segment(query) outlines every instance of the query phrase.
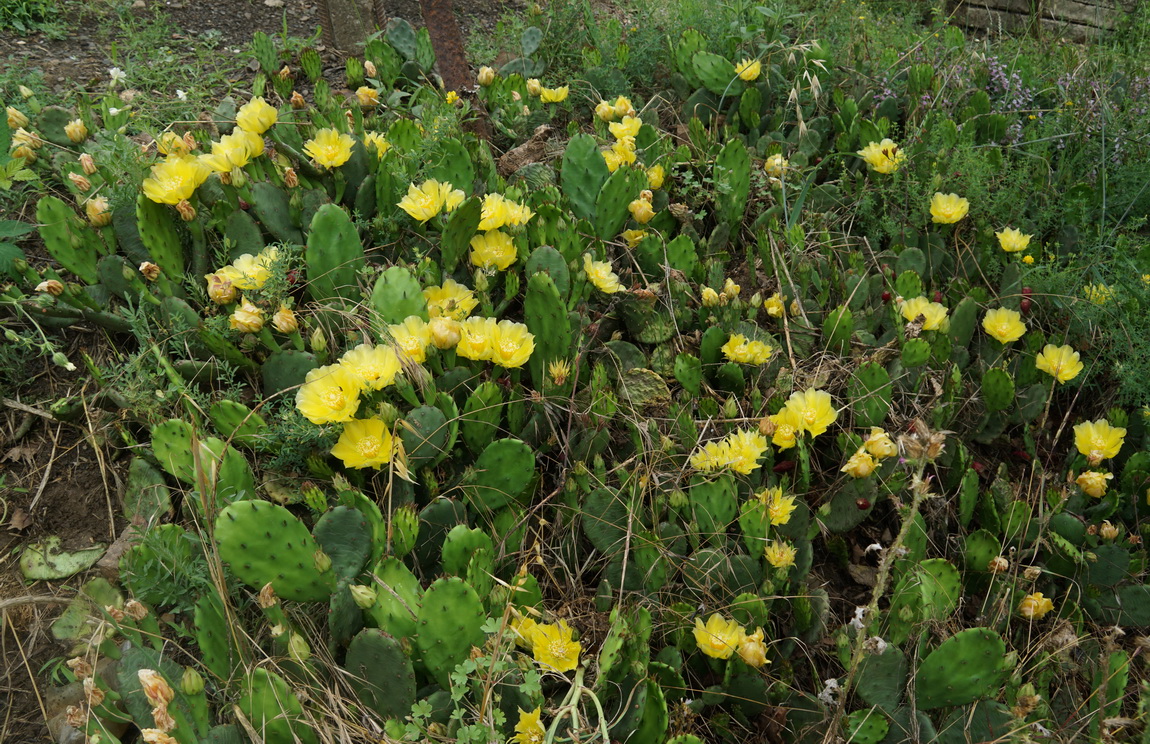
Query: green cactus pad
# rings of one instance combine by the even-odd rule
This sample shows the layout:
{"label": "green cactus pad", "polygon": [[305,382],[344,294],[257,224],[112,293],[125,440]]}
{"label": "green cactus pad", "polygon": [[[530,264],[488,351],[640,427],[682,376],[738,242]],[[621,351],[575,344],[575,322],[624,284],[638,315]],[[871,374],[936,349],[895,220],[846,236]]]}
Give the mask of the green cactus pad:
{"label": "green cactus pad", "polygon": [[411,661],[395,638],[379,630],[367,629],[356,635],[348,647],[344,668],[351,676],[349,680],[361,703],[385,719],[401,719],[409,714],[415,701],[415,677]]}
{"label": "green cactus pad", "polygon": [[216,519],[215,534],[221,560],[230,565],[233,573],[244,583],[257,590],[270,582],[279,597],[300,601],[327,601],[335,584],[336,574],[331,570],[321,573],[315,566],[319,546],[300,520],[283,507],[263,501],[239,501],[225,507]]}
{"label": "green cactus pad", "polygon": [[921,662],[915,679],[916,703],[921,710],[931,710],[939,707],[961,705],[994,696],[1006,672],[1003,663],[1006,652],[1006,645],[998,634],[988,628],[971,628],[960,632],[945,641]]}
{"label": "green cactus pad", "polygon": [[535,452],[521,440],[508,438],[494,441],[486,447],[474,464],[475,476],[465,491],[469,503],[477,509],[494,511],[511,502],[518,500],[535,477]]}
{"label": "green cactus pad", "polygon": [[421,653],[423,663],[434,680],[445,689],[450,689],[450,675],[458,664],[468,658],[473,646],[482,646],[485,638],[482,627],[486,619],[482,603],[474,590],[460,578],[452,577],[437,579],[424,593],[419,613],[416,643]]}

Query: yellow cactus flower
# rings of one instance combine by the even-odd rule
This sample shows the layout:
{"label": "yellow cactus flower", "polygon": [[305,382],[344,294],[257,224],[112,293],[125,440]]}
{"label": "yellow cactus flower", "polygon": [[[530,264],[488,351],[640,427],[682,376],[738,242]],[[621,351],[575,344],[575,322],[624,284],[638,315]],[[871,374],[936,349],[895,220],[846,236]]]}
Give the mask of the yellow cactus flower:
{"label": "yellow cactus flower", "polygon": [[775,153],[766,159],[764,163],[764,170],[771,178],[782,178],[789,165],[789,161],[780,153]]}
{"label": "yellow cactus flower", "polygon": [[1027,248],[1033,236],[1028,234],[1024,234],[1019,230],[1012,228],[1006,228],[1001,231],[996,232],[995,234],[1003,251],[1010,253],[1022,251]]}
{"label": "yellow cactus flower", "polygon": [[422,364],[426,359],[426,348],[431,344],[430,331],[426,322],[420,316],[409,316],[401,323],[388,326],[388,332],[398,351],[415,363]]}
{"label": "yellow cactus flower", "polygon": [[85,201],[85,212],[90,224],[94,227],[103,227],[109,225],[112,220],[112,215],[109,202],[105,197],[98,196],[90,198]]}
{"label": "yellow cactus flower", "polygon": [[8,127],[12,130],[29,127],[30,121],[26,114],[13,107],[9,106],[6,109],[7,121]]}
{"label": "yellow cactus flower", "polygon": [[468,316],[479,302],[470,289],[448,277],[441,285],[429,286],[423,290],[423,295],[427,303],[430,318],[444,317],[456,320],[462,320]]}
{"label": "yellow cactus flower", "polygon": [[793,513],[797,508],[795,496],[785,496],[782,487],[776,486],[767,488],[757,494],[757,498],[765,505],[769,523],[773,526],[783,526],[789,523]]}
{"label": "yellow cactus flower", "polygon": [[734,621],[725,619],[717,613],[713,613],[708,619],[705,626],[700,617],[695,619],[694,637],[700,651],[713,658],[722,659],[728,659],[736,652],[746,634],[744,628]]}
{"label": "yellow cactus flower", "polygon": [[593,260],[589,252],[583,256],[584,269],[589,281],[600,291],[607,294],[611,294],[623,291],[624,287],[620,283],[619,278],[609,262]]}
{"label": "yellow cactus flower", "polygon": [[379,390],[393,384],[397,375],[401,372],[402,366],[396,351],[390,346],[363,343],[347,351],[340,360],[341,366],[361,378],[364,389]]}
{"label": "yellow cactus flower", "polygon": [[393,438],[385,423],[378,419],[356,419],[345,423],[340,438],[331,450],[331,454],[342,461],[345,467],[360,469],[369,467],[377,469],[388,464],[391,460],[394,453],[394,445]]}
{"label": "yellow cactus flower", "polygon": [[824,391],[813,389],[809,389],[800,392],[796,391],[790,395],[785,405],[794,415],[802,429],[815,437],[824,433],[830,425],[837,420],[837,412],[833,405],[833,401],[830,395]]}
{"label": "yellow cactus flower", "polygon": [[982,325],[984,330],[992,337],[1004,344],[1012,343],[1022,337],[1027,330],[1019,312],[1008,308],[999,308],[987,311],[984,317]]}
{"label": "yellow cactus flower", "polygon": [[147,198],[157,203],[174,205],[191,197],[194,192],[210,175],[211,171],[194,157],[184,156],[170,156],[152,167],[150,176],[143,181],[142,189]]}
{"label": "yellow cactus flower", "polygon": [[1108,489],[1108,481],[1113,480],[1114,474],[1088,470],[1083,472],[1078,475],[1075,481],[1078,486],[1088,495],[1094,498],[1100,498],[1105,495]]}
{"label": "yellow cactus flower", "polygon": [[75,144],[79,144],[85,141],[88,136],[88,129],[82,119],[77,118],[65,125],[64,130],[66,135],[71,142]]}
{"label": "yellow cactus flower", "polygon": [[528,361],[535,347],[534,335],[529,332],[526,325],[506,320],[498,322],[495,332],[491,338],[491,349],[489,359],[494,363],[505,368],[519,368]]}
{"label": "yellow cactus flower", "polygon": [[1078,352],[1068,345],[1058,346],[1047,344],[1041,353],[1036,356],[1035,364],[1037,369],[1051,375],[1061,384],[1073,379],[1085,369]]}
{"label": "yellow cactus flower", "polygon": [[557,625],[538,624],[532,637],[532,654],[536,661],[545,667],[560,673],[572,670],[578,666],[581,644],[573,639],[573,631],[562,619]]}
{"label": "yellow cactus flower", "polygon": [[375,153],[377,156],[382,157],[391,147],[390,142],[381,134],[377,132],[367,132],[364,136],[364,144],[366,149]]}
{"label": "yellow cactus flower", "polygon": [[760,60],[744,59],[735,65],[734,70],[737,76],[742,80],[746,82],[750,82],[756,80],[760,75],[762,66]]}
{"label": "yellow cactus flower", "polygon": [[933,197],[930,204],[930,211],[933,223],[944,224],[952,224],[958,222],[968,214],[969,208],[969,201],[953,193],[947,194],[936,192]]}
{"label": "yellow cactus flower", "polygon": [[870,142],[861,150],[855,153],[865,160],[870,170],[883,174],[892,174],[898,171],[907,158],[906,153],[892,139],[886,138],[879,142]]}
{"label": "yellow cactus flower", "polygon": [[1083,287],[1083,293],[1087,300],[1096,305],[1103,305],[1110,301],[1113,297],[1113,292],[1110,287],[1105,284],[1090,284]]}
{"label": "yellow cactus flower", "polygon": [[326,128],[318,131],[313,138],[307,141],[304,146],[304,152],[309,156],[320,166],[328,169],[342,166],[350,159],[355,140],[351,135],[343,133],[331,128]]}
{"label": "yellow cactus flower", "polygon": [[296,407],[305,418],[317,425],[329,423],[346,422],[353,419],[359,405],[359,396],[362,389],[362,378],[340,365],[329,365],[308,371],[304,384],[298,388],[296,398]]}
{"label": "yellow cactus flower", "polygon": [[948,309],[940,303],[933,302],[924,296],[920,296],[903,302],[901,306],[901,314],[908,321],[913,321],[920,315],[924,316],[923,330],[945,330],[949,327],[948,316]]}
{"label": "yellow cactus flower", "polygon": [[480,68],[477,77],[477,81],[481,86],[486,87],[492,85],[496,76],[495,70],[487,65]]}
{"label": "yellow cactus flower", "polygon": [[254,97],[237,111],[236,122],[238,127],[242,130],[261,135],[277,122],[278,112],[276,108],[267,103],[263,97]]}
{"label": "yellow cactus flower", "polygon": [[569,91],[569,86],[563,86],[556,88],[541,88],[539,92],[539,96],[542,103],[558,103],[563,101],[567,98]]}
{"label": "yellow cactus flower", "polygon": [[764,550],[766,560],[775,568],[786,569],[794,565],[797,555],[797,551],[795,547],[788,543],[783,541],[772,541]]}
{"label": "yellow cactus flower", "polygon": [[1039,591],[1025,596],[1018,608],[1018,611],[1021,616],[1029,620],[1036,620],[1041,618],[1054,609],[1054,605],[1050,599],[1045,597]]}
{"label": "yellow cactus flower", "polygon": [[492,342],[497,332],[497,322],[495,318],[470,317],[460,323],[460,338],[455,347],[456,353],[461,357],[475,361],[486,361],[490,359]]}
{"label": "yellow cactus flower", "polygon": [[498,230],[493,230],[474,236],[470,242],[470,260],[473,265],[485,269],[494,268],[501,271],[506,270],[517,258],[517,250],[510,236]]}
{"label": "yellow cactus flower", "polygon": [[641,129],[643,121],[640,118],[632,116],[625,116],[618,122],[611,123],[608,127],[611,133],[615,138],[620,140],[626,137],[636,137]]}
{"label": "yellow cactus flower", "polygon": [[872,427],[870,434],[864,442],[863,446],[866,451],[875,458],[882,459],[898,455],[898,447],[883,428],[876,427]]}
{"label": "yellow cactus flower", "polygon": [[786,307],[785,302],[781,294],[776,292],[769,297],[764,301],[764,308],[770,317],[781,318],[785,316],[786,312]]}
{"label": "yellow cactus flower", "polygon": [[355,92],[356,99],[361,107],[368,108],[378,105],[379,101],[379,91],[372,87],[366,86],[360,86]]}
{"label": "yellow cactus flower", "polygon": [[641,198],[630,201],[628,209],[635,221],[641,224],[646,224],[654,217],[655,213],[650,202]]}
{"label": "yellow cactus flower", "polygon": [[645,239],[648,234],[648,230],[634,229],[624,230],[622,235],[629,248],[634,248]]}
{"label": "yellow cactus flower", "polygon": [[744,634],[738,648],[738,654],[743,661],[750,666],[758,668],[770,662],[766,657],[766,646],[764,642],[764,630],[760,627],[752,634]]}
{"label": "yellow cactus flower", "polygon": [[802,434],[803,424],[796,412],[786,406],[777,413],[769,417],[774,429],[771,442],[781,450],[785,450],[796,446],[797,437]]}
{"label": "yellow cactus flower", "polygon": [[1096,465],[1104,459],[1108,459],[1116,457],[1124,443],[1126,429],[1121,427],[1113,427],[1104,418],[1096,421],[1079,423],[1074,427],[1075,445],[1079,452],[1087,457],[1088,462],[1092,465]]}
{"label": "yellow cactus flower", "polygon": [[510,740],[512,744],[542,744],[546,736],[546,729],[541,722],[541,708],[537,707],[529,712],[519,709],[519,719],[515,726],[515,734]]}
{"label": "yellow cactus flower", "polygon": [[648,182],[648,188],[652,190],[658,190],[662,188],[664,184],[666,175],[665,169],[662,165],[656,164],[646,169],[646,174]]}
{"label": "yellow cactus flower", "polygon": [[749,340],[741,334],[732,334],[727,342],[721,349],[726,357],[733,362],[747,364],[765,364],[770,358],[773,352],[770,346],[760,341],[754,340]]}
{"label": "yellow cactus flower", "polygon": [[853,478],[862,478],[870,476],[874,471],[877,466],[877,462],[865,448],[860,448],[850,457],[848,461],[840,470]]}
{"label": "yellow cactus flower", "polygon": [[466,198],[462,190],[456,189],[449,183],[441,183],[435,179],[430,179],[417,186],[413,183],[409,185],[408,193],[397,205],[415,219],[421,222],[426,222],[436,216],[441,212],[449,212],[453,210]]}

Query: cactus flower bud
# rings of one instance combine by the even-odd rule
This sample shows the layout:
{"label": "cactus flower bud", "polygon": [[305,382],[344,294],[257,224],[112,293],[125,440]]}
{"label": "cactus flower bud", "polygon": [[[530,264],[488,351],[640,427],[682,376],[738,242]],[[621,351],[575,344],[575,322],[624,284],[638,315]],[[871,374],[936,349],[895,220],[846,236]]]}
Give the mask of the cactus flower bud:
{"label": "cactus flower bud", "polygon": [[290,98],[290,104],[293,109],[298,110],[302,109],[306,107],[306,101],[298,91],[293,91],[293,92]]}
{"label": "cactus flower bud", "polygon": [[375,64],[370,60],[365,60],[364,67],[365,75],[370,78],[373,78],[377,76],[377,69]]}
{"label": "cactus flower bud", "polygon": [[30,122],[29,118],[24,113],[13,107],[6,107],[7,121],[9,128],[14,130],[19,128],[23,128],[29,126]]}
{"label": "cactus flower bud", "polygon": [[66,135],[71,142],[75,144],[79,144],[85,141],[88,136],[88,130],[82,119],[78,118],[69,122],[64,128]]}
{"label": "cactus flower bud", "polygon": [[90,224],[97,228],[106,226],[111,223],[112,215],[110,210],[110,206],[106,198],[102,197],[92,197],[87,200],[85,204],[85,211]]}
{"label": "cactus flower bud", "polygon": [[239,307],[234,310],[229,322],[230,327],[243,333],[258,333],[262,328],[264,323],[263,312],[256,306],[246,299],[242,299]]}
{"label": "cactus flower bud", "polygon": [[81,167],[85,174],[90,176],[96,173],[97,169],[96,165],[92,156],[87,153],[80,154],[79,161]]}
{"label": "cactus flower bud", "polygon": [[64,290],[64,286],[60,281],[53,279],[43,281],[37,285],[36,290],[38,292],[45,292],[55,297],[60,295]]}
{"label": "cactus flower bud", "polygon": [[292,633],[289,638],[288,645],[288,651],[291,658],[301,664],[306,662],[310,659],[311,653],[310,647],[305,638],[301,635],[297,633]]}
{"label": "cactus flower bud", "polygon": [[284,172],[284,184],[289,188],[294,188],[298,187],[299,183],[298,173],[291,167],[287,167]]}
{"label": "cactus flower bud", "polygon": [[180,688],[183,693],[190,696],[198,695],[202,693],[205,685],[203,677],[192,667],[186,667],[181,678]]}
{"label": "cactus flower bud", "polygon": [[428,327],[432,343],[437,348],[442,350],[454,348],[461,338],[461,331],[459,323],[454,319],[440,316],[430,320]]}
{"label": "cactus flower bud", "polygon": [[273,328],[278,332],[284,334],[295,332],[298,328],[298,320],[292,310],[286,306],[282,305],[273,316],[272,321]]}
{"label": "cactus flower bud", "polygon": [[314,566],[317,571],[321,573],[324,573],[330,570],[332,563],[330,558],[324,551],[317,549],[314,555]]}
{"label": "cactus flower bud", "polygon": [[189,201],[185,199],[176,204],[176,209],[183,221],[190,222],[196,218],[196,211]]}
{"label": "cactus flower bud", "polygon": [[376,600],[376,591],[370,587],[363,585],[351,585],[350,592],[352,597],[357,606],[361,609],[367,609],[373,606]]}
{"label": "cactus flower bud", "polygon": [[154,282],[159,278],[161,271],[159,266],[149,261],[145,261],[140,264],[138,268],[139,272],[149,281]]}
{"label": "cactus flower bud", "polygon": [[480,68],[477,78],[478,83],[482,86],[486,87],[491,85],[495,79],[495,72],[493,68],[486,66]]}
{"label": "cactus flower bud", "polygon": [[68,177],[72,184],[80,191],[87,191],[91,189],[91,182],[86,176],[73,172],[68,174]]}

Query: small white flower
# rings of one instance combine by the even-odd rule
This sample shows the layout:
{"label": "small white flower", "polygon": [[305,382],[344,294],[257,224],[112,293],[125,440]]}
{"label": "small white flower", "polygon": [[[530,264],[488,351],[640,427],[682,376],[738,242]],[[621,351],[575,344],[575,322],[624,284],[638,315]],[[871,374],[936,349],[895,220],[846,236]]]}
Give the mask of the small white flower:
{"label": "small white flower", "polygon": [[181,90],[177,89],[175,93],[177,98],[182,101],[187,101],[187,95],[186,91]]}
{"label": "small white flower", "polygon": [[126,73],[118,67],[113,67],[108,70],[108,73],[111,79],[111,84],[114,86],[125,81],[126,79]]}

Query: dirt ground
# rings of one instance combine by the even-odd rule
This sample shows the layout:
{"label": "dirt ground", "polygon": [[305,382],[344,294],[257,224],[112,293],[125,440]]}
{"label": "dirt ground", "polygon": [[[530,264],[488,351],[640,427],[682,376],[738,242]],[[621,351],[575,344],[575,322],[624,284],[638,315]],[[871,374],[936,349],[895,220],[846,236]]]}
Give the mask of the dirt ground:
{"label": "dirt ground", "polygon": [[[49,669],[67,657],[70,648],[53,638],[49,627],[84,580],[100,572],[94,569],[64,581],[28,583],[22,576],[18,563],[23,547],[49,536],[59,536],[65,550],[111,544],[126,526],[119,501],[130,452],[118,433],[117,416],[85,405],[76,421],[59,423],[46,411],[53,402],[68,396],[87,399],[96,391],[82,371],[69,373],[47,364],[35,368],[17,394],[0,401],[0,742],[11,743],[54,741],[44,723],[53,706]],[[223,50],[246,49],[254,33],[282,34],[311,39],[320,23],[319,3],[300,0],[136,0],[129,12],[136,14],[165,13],[178,30],[172,37],[172,49],[184,42],[190,48],[201,38],[215,38]],[[107,3],[69,3],[66,7],[67,35],[59,40],[40,35],[17,37],[0,33],[0,64],[41,71],[47,84],[61,91],[102,83],[111,65],[107,40],[98,38],[92,12]],[[458,0],[454,3],[465,35],[491,28],[499,16],[490,3],[479,0]],[[82,350],[97,359],[110,348],[105,335],[78,329],[67,333],[69,358],[79,361]],[[389,0],[385,8],[418,23],[416,0]],[[336,50],[324,47],[322,38],[318,47],[335,78],[343,64]],[[221,57],[221,69],[233,68],[241,77],[243,58]],[[498,12],[512,3],[497,3]]]}

